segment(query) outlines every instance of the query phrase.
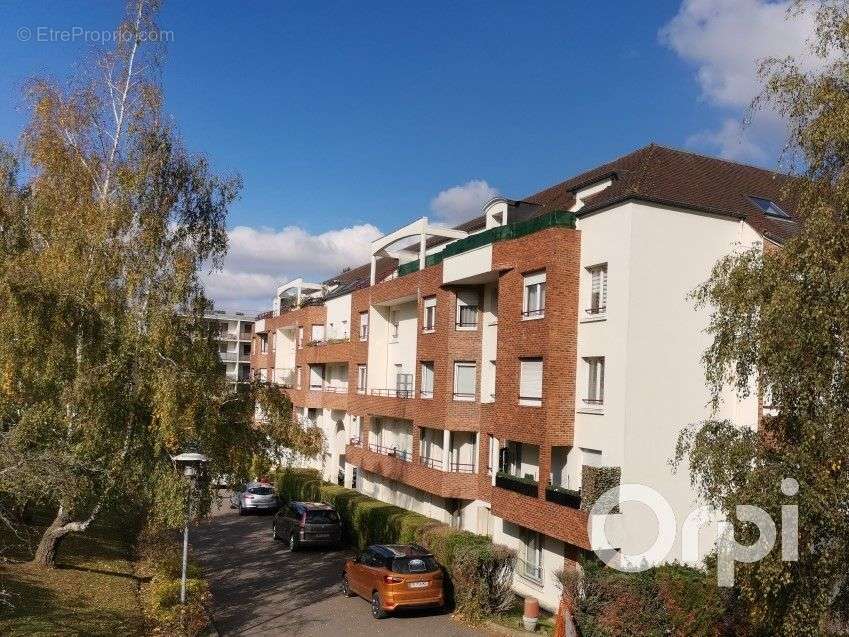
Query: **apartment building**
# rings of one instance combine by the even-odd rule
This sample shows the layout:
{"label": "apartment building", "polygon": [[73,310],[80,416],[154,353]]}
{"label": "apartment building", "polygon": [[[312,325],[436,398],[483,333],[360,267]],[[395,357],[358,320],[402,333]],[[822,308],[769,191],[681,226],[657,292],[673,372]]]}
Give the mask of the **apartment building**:
{"label": "apartment building", "polygon": [[[696,310],[688,296],[722,256],[749,246],[778,245],[796,230],[790,204],[782,197],[783,178],[768,171],[652,144],[519,201],[498,197],[485,205],[480,216],[449,230],[420,219],[373,242],[371,262],[322,282],[291,281],[278,289],[271,315],[257,322],[252,367],[287,389],[300,419],[321,425],[327,437],[323,456],[313,462],[327,478],[458,527],[485,534],[516,549],[520,557],[514,585],[518,592],[538,596],[545,607],[554,608],[560,596],[555,574],[591,548],[588,525],[598,485],[616,482],[649,486],[668,500],[680,525],[698,503],[686,465],[674,473],[669,464],[680,429],[709,417],[707,393],[700,358],[710,339],[704,332],[709,310]],[[638,553],[653,543],[658,523],[642,504],[627,502],[595,521],[607,526],[613,545],[627,554]],[[729,389],[717,416],[756,428],[762,410],[757,397],[741,400]],[[682,559],[680,534],[667,560]]]}
{"label": "apartment building", "polygon": [[222,310],[216,310],[205,315],[205,319],[213,324],[217,336],[219,357],[225,366],[225,373],[229,386],[234,390],[240,385],[250,380],[251,370],[251,360],[254,318],[242,312],[230,312]]}

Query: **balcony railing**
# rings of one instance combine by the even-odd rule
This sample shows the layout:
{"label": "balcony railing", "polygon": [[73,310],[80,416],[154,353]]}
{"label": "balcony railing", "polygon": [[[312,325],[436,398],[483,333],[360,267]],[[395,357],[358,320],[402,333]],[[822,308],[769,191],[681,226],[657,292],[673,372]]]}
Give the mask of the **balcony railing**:
{"label": "balcony railing", "polygon": [[219,352],[219,356],[221,361],[226,362],[237,362],[239,357],[238,352]]}
{"label": "balcony railing", "polygon": [[519,558],[516,562],[516,572],[522,577],[537,582],[542,582],[544,574],[542,567]]}
{"label": "balcony railing", "polygon": [[588,315],[594,316],[606,313],[606,305],[601,305],[599,306],[591,307],[585,310]]}
{"label": "balcony railing", "polygon": [[423,457],[422,456],[421,461],[423,465],[430,468],[435,469],[441,470],[443,465],[442,460],[437,458]]}
{"label": "balcony railing", "polygon": [[522,312],[521,314],[523,318],[535,318],[544,316],[544,308],[537,309],[530,309]]}
{"label": "balcony railing", "polygon": [[421,390],[420,393],[420,398],[425,399],[432,399],[433,397],[433,391],[431,390]]}
{"label": "balcony railing", "polygon": [[588,407],[593,408],[599,408],[603,407],[604,403],[604,399],[592,398],[585,398],[581,401]]}
{"label": "balcony railing", "polygon": [[291,368],[278,368],[275,373],[277,383],[284,387],[289,388],[294,387],[296,380],[296,370]]}
{"label": "balcony railing", "polygon": [[410,462],[411,458],[410,452],[396,447],[388,447],[373,443],[369,445],[369,450],[387,456],[399,458],[401,461]]}
{"label": "balcony railing", "polygon": [[550,485],[546,487],[545,495],[545,499],[550,502],[560,505],[576,509],[580,509],[581,503],[581,495],[579,491],[557,486]]}
{"label": "balcony railing", "polygon": [[373,388],[369,390],[369,394],[375,396],[393,397],[407,399],[412,398],[414,393],[412,389],[386,388]]}
{"label": "balcony railing", "polygon": [[360,437],[358,436],[351,436],[349,440],[349,444],[353,446],[362,446],[362,441]]}
{"label": "balcony railing", "polygon": [[343,386],[331,385],[326,385],[322,387],[319,390],[327,393],[348,394],[348,389],[347,385]]}
{"label": "balcony railing", "polygon": [[474,463],[464,463],[451,461],[449,467],[451,472],[471,474],[475,473],[475,467]]}
{"label": "balcony railing", "polygon": [[538,493],[538,482],[534,480],[511,475],[505,472],[499,471],[496,475],[496,486],[504,489],[509,490],[531,497],[537,497]]}

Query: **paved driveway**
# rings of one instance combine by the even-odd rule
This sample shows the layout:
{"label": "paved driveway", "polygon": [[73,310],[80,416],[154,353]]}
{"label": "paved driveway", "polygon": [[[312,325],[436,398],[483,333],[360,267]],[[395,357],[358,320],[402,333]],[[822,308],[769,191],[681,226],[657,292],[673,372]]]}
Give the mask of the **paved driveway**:
{"label": "paved driveway", "polygon": [[240,517],[225,504],[210,517],[191,531],[191,542],[195,556],[199,559],[210,582],[215,602],[214,622],[222,635],[296,635],[300,637],[324,637],[340,635],[362,637],[380,636],[479,637],[485,633],[466,627],[451,619],[450,615],[430,612],[412,612],[378,621],[371,617],[368,602],[358,597],[346,598],[341,595],[339,587],[342,564],[351,551],[307,549],[294,553],[289,552],[284,543],[271,538],[271,515]]}

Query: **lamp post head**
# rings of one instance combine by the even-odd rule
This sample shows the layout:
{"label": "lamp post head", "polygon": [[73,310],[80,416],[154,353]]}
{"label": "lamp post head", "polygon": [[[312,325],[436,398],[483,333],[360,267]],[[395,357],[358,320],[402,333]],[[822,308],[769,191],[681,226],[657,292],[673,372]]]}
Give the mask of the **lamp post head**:
{"label": "lamp post head", "polygon": [[171,458],[177,470],[183,473],[186,477],[195,478],[202,469],[204,465],[208,462],[208,458],[203,454],[196,452],[185,452]]}

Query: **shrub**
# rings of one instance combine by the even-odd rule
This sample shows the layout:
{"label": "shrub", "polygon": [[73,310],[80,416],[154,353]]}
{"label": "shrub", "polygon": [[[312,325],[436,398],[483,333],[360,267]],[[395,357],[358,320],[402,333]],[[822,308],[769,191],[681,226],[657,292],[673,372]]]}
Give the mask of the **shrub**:
{"label": "shrub", "polygon": [[705,637],[743,636],[748,634],[742,623],[735,619],[732,594],[718,588],[710,572],[675,564],[658,566],[639,573],[624,573],[607,567],[595,560],[584,560],[580,574],[571,573],[561,576],[565,591],[574,604],[574,617],[582,635],[586,637],[652,636]]}
{"label": "shrub", "polygon": [[465,531],[459,531],[419,514],[372,498],[353,490],[322,482],[317,471],[311,470],[288,469],[279,473],[276,484],[279,497],[285,501],[300,500],[328,502],[336,508],[342,521],[345,538],[360,550],[374,543],[418,543],[426,547],[443,567],[445,575],[444,582],[447,601],[456,605],[456,610],[470,621],[479,621],[488,615],[510,607],[513,601],[513,594],[510,587],[516,559],[515,552],[506,547],[493,544],[490,538]]}

